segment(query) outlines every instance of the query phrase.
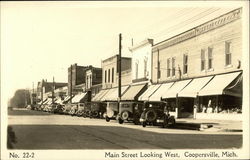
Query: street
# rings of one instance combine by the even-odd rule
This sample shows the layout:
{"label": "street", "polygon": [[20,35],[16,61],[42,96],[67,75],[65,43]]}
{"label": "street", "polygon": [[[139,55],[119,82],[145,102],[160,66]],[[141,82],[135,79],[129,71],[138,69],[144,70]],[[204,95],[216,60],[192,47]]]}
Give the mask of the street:
{"label": "street", "polygon": [[17,141],[11,145],[15,149],[215,149],[238,148],[242,148],[242,134],[225,132],[204,132],[192,130],[176,129],[165,129],[155,126],[148,126],[144,128],[140,125],[135,125],[131,123],[118,124],[115,120],[107,122],[103,119],[94,119],[79,117],[74,117],[67,115],[57,115],[39,111],[23,110],[14,110],[9,112],[8,124],[14,133]]}

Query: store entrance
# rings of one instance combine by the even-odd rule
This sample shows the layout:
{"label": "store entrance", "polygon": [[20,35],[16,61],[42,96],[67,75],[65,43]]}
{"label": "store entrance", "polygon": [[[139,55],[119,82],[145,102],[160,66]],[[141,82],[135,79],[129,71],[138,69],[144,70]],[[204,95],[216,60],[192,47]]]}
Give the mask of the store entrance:
{"label": "store entrance", "polygon": [[194,102],[194,98],[179,98],[179,118],[193,118],[194,115],[193,114],[194,108],[193,110]]}

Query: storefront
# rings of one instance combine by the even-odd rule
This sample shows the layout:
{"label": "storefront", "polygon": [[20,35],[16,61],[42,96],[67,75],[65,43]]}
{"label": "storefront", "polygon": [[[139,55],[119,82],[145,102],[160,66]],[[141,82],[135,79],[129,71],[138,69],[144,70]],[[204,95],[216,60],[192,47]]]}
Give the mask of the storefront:
{"label": "storefront", "polygon": [[121,99],[121,101],[119,107],[119,122],[122,123],[123,123],[124,120],[130,121],[134,121],[135,125],[139,123],[140,114],[142,113],[143,107],[144,106],[143,103],[138,101],[138,97],[144,93],[147,88],[147,83],[143,83],[145,84],[134,84],[129,87],[122,96]]}
{"label": "storefront", "polygon": [[102,90],[93,97],[91,101],[91,112],[96,113],[97,111],[99,118],[103,118],[103,115],[106,111],[106,107],[108,105],[104,102],[100,100],[110,91],[107,89],[103,90]]}
{"label": "storefront", "polygon": [[193,79],[187,79],[189,80],[185,80],[174,82],[174,83],[169,89],[165,90],[162,94],[162,100],[166,101],[168,106],[169,109],[170,107],[170,112],[177,118],[182,118],[181,113],[185,111],[183,110],[188,110],[193,103],[189,100],[181,99],[178,98],[178,93],[186,87],[192,80]]}
{"label": "storefront", "polygon": [[178,97],[181,108],[179,115],[179,117],[188,117],[195,118],[195,114],[196,112],[194,109],[198,102],[197,98],[198,92],[214,77],[212,76],[207,76],[209,77],[196,78],[191,81],[185,88],[178,93]]}
{"label": "storefront", "polygon": [[222,74],[214,76],[214,77],[205,87],[200,90],[198,94],[199,98],[199,101],[195,118],[200,119],[212,119],[235,120],[242,120],[242,72],[231,72],[233,73]]}

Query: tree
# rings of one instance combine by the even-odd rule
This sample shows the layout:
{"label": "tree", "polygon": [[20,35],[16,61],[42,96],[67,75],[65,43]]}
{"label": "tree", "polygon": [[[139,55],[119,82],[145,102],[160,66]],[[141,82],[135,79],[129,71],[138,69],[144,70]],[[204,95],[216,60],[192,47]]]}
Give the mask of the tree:
{"label": "tree", "polygon": [[30,94],[29,90],[23,89],[18,89],[15,93],[13,97],[11,98],[10,102],[10,106],[13,107],[19,107],[17,108],[25,107],[29,104],[31,103],[30,96]]}

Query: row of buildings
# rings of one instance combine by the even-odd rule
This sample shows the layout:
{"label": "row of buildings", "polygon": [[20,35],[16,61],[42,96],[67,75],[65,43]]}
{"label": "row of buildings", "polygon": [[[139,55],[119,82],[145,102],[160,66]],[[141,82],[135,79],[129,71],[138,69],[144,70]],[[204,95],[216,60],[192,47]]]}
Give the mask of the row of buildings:
{"label": "row of buildings", "polygon": [[53,95],[63,97],[85,93],[87,101],[99,104],[105,103],[109,107],[116,105],[118,100],[123,104],[141,102],[145,104],[159,105],[162,101],[166,101],[169,106],[171,113],[177,118],[215,119],[220,119],[241,120],[242,104],[242,78],[243,71],[241,62],[242,60],[242,9],[239,8],[209,21],[161,42],[154,44],[153,39],[147,39],[138,44],[129,47],[132,57],[121,57],[121,75],[122,85],[121,89],[122,95],[121,99],[118,99],[118,75],[119,67],[118,63],[119,59],[118,54],[101,61],[101,68],[91,66],[78,66],[77,64],[71,65],[68,69],[68,83],[54,83],[44,80],[38,82],[37,91],[37,98],[42,100]]}

